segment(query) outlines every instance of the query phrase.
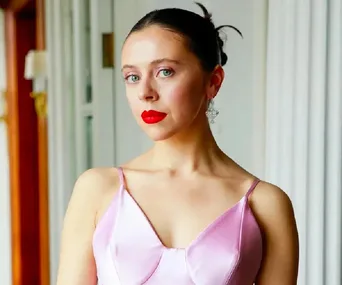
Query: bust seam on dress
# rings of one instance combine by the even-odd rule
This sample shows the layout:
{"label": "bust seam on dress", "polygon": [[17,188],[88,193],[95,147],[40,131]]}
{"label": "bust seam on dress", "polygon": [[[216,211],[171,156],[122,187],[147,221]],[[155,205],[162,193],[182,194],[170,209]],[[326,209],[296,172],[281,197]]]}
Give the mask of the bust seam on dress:
{"label": "bust seam on dress", "polygon": [[121,284],[120,276],[119,275],[116,262],[113,258],[113,254],[110,243],[108,246],[108,248],[110,255],[110,259],[112,263],[113,268],[118,280],[119,280],[120,284]]}
{"label": "bust seam on dress", "polygon": [[189,267],[188,260],[188,252],[189,251],[185,250],[185,255],[184,253],[185,258],[185,262],[187,271],[188,271],[189,275],[190,278],[194,285],[195,283],[193,277],[193,273]]}
{"label": "bust seam on dress", "polygon": [[142,285],[146,284],[149,281],[153,275],[157,270],[160,264],[160,263],[165,251],[166,251],[166,248],[163,249],[163,254],[160,255],[157,265],[155,268],[147,277],[142,283]]}
{"label": "bust seam on dress", "polygon": [[229,285],[229,283],[232,277],[239,265],[241,260],[241,252],[242,244],[243,226],[246,209],[247,203],[248,205],[248,200],[246,196],[245,195],[245,199],[242,212],[241,215],[240,227],[239,234],[238,253],[238,256],[236,261],[232,269],[224,283],[224,285]]}

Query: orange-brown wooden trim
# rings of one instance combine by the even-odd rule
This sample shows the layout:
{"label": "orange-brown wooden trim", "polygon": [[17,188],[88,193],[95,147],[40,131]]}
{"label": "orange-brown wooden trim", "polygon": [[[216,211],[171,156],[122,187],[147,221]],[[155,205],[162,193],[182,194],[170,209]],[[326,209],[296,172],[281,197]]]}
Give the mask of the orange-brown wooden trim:
{"label": "orange-brown wooden trim", "polygon": [[35,17],[32,13],[16,13],[7,9],[5,13],[6,59],[8,95],[8,127],[10,178],[11,196],[12,269],[13,285],[40,284],[40,245],[38,175],[37,171],[38,167],[38,144],[37,121],[33,102],[29,95],[32,89],[32,83],[24,79],[24,70],[25,56],[30,49],[34,49],[36,36]]}
{"label": "orange-brown wooden trim", "polygon": [[39,50],[44,50],[46,45],[45,44],[45,0],[36,0],[36,40],[36,48]]}
{"label": "orange-brown wooden trim", "polygon": [[48,164],[47,157],[48,159],[47,138],[47,120],[42,118],[38,120],[38,143],[39,147],[38,151],[39,161],[39,206],[40,228],[40,265],[41,285],[50,285],[50,272],[49,239],[49,221],[48,186]]}
{"label": "orange-brown wooden trim", "polygon": [[[45,37],[44,0],[13,0],[5,12],[6,50],[6,55],[8,109],[8,141],[10,160],[11,207],[12,257],[12,277],[14,285],[21,285],[32,282],[38,285],[50,285],[49,250],[49,218],[48,195],[48,154],[47,131],[47,118],[36,118],[33,114],[33,102],[29,95],[29,81],[23,80],[23,57],[28,47],[41,50],[45,50]],[[24,16],[24,21],[30,21],[31,17],[35,17],[34,35],[31,28],[26,29],[20,15]],[[25,15],[25,10],[19,10],[30,2],[31,11],[35,5],[35,15],[29,14]],[[32,165],[28,161],[27,153],[33,153]],[[30,207],[37,204],[37,208],[32,213]],[[29,184],[26,188],[24,182],[29,180]],[[38,169],[38,178],[36,179],[36,169]],[[31,125],[35,121],[36,128]],[[29,40],[35,38],[35,43]],[[30,191],[25,194],[25,188]],[[26,122],[25,118],[32,122]]]}
{"label": "orange-brown wooden trim", "polygon": [[[39,205],[40,227],[40,258],[41,262],[40,265],[41,285],[48,285],[50,284],[49,239],[49,210],[48,187],[48,137],[47,118],[38,118],[38,143],[39,173]],[[36,48],[39,50],[44,50],[46,45],[45,44],[45,0],[36,0]]]}
{"label": "orange-brown wooden trim", "polygon": [[7,91],[8,115],[8,137],[9,157],[11,200],[11,209],[12,255],[12,276],[13,284],[21,284],[21,264],[20,260],[21,256],[21,236],[20,213],[20,177],[18,169],[19,169],[19,122],[17,95],[18,90],[17,89],[18,82],[16,77],[17,73],[17,67],[16,63],[17,59],[16,50],[16,38],[14,37],[16,28],[16,22],[14,12],[7,10],[5,13],[5,35],[6,51]]}
{"label": "orange-brown wooden trim", "polygon": [[16,12],[19,11],[32,0],[12,0],[11,3],[11,9]]}
{"label": "orange-brown wooden trim", "polygon": [[9,0],[3,1],[5,0],[0,0],[0,8],[13,11],[13,12],[17,12],[19,11],[28,4],[28,3],[33,0]]}

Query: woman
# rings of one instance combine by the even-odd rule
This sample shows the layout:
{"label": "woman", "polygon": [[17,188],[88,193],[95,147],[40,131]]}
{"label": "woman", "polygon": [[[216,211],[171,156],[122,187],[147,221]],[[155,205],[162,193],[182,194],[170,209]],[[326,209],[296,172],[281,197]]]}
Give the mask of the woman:
{"label": "woman", "polygon": [[210,130],[208,118],[212,119],[215,111],[210,103],[217,94],[224,79],[223,67],[228,58],[222,49],[223,44],[207,10],[201,4],[205,17],[180,9],[166,9],[153,11],[145,16],[135,25],[125,41],[122,51],[122,73],[125,81],[127,98],[137,122],[155,143],[152,149],[117,169],[92,169],[84,173],[76,183],[66,216],[63,230],[58,285],[122,285],[159,284],[186,285],[190,284],[217,285],[223,284],[238,285],[296,285],[298,261],[298,242],[296,225],[290,200],[282,190],[273,185],[260,181],[241,167],[220,150]]}

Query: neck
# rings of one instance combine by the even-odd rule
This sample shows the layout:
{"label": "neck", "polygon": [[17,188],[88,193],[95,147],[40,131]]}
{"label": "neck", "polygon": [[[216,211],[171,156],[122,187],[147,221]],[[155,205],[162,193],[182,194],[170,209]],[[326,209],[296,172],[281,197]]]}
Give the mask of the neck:
{"label": "neck", "polygon": [[192,127],[188,130],[176,135],[169,139],[157,142],[151,151],[151,163],[157,167],[167,169],[173,172],[177,171],[178,172],[187,173],[207,171],[213,166],[215,162],[224,156],[223,152],[221,151],[216,142],[210,129],[209,124],[207,124],[201,129]]}

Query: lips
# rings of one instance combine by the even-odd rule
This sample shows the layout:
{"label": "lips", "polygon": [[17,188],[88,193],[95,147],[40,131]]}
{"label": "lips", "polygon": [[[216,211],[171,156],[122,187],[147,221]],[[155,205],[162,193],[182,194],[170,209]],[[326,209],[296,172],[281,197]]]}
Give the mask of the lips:
{"label": "lips", "polygon": [[167,115],[166,113],[160,112],[154,110],[150,110],[148,111],[144,111],[141,115],[141,116],[143,120],[146,124],[155,124],[163,120]]}

